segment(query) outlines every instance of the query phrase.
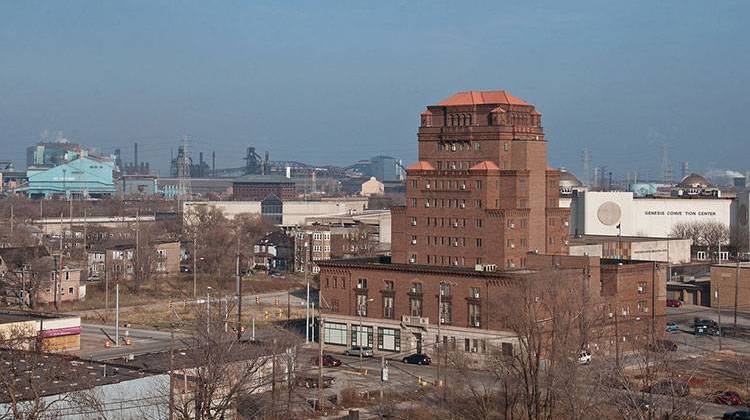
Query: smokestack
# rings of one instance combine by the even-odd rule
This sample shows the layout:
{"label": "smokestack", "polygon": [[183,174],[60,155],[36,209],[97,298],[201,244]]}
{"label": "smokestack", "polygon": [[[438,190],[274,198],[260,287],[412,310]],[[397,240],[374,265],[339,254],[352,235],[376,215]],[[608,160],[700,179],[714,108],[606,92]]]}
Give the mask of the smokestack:
{"label": "smokestack", "polygon": [[212,172],[211,176],[214,177],[215,177],[215,170],[216,172],[215,163],[215,151],[212,151]]}
{"label": "smokestack", "polygon": [[199,168],[198,175],[201,177],[205,176],[204,175],[203,170],[203,162],[204,164],[203,157],[203,152],[199,152]]}
{"label": "smokestack", "polygon": [[291,177],[291,168],[292,167],[288,166],[286,168],[286,178],[290,179]]}
{"label": "smokestack", "polygon": [[134,144],[134,165],[137,169],[138,165],[138,144],[136,141]]}

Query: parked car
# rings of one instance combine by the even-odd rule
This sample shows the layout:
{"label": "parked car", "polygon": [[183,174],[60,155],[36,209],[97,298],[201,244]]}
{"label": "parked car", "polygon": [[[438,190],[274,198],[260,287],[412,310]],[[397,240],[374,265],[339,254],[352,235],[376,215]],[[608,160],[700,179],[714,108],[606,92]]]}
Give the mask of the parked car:
{"label": "parked car", "polygon": [[654,352],[658,352],[677,351],[677,344],[670,340],[663,339],[659,339],[648,345],[648,350]]}
{"label": "parked car", "polygon": [[706,319],[695,318],[694,321],[694,327],[700,326],[704,326],[716,329],[718,329],[718,324],[717,322],[712,320]]}
{"label": "parked car", "polygon": [[[336,367],[341,366],[342,362],[338,359],[328,354],[322,356],[323,367]],[[313,357],[311,361],[314,366],[318,366],[319,361],[319,357]]]}
{"label": "parked car", "polygon": [[739,410],[741,411],[726,412],[723,414],[722,419],[741,420],[750,420],[750,411],[744,410]]}
{"label": "parked car", "polygon": [[349,356],[355,356],[360,357],[358,356],[367,357],[373,357],[373,350],[370,348],[355,346],[353,347],[348,349],[344,351],[344,355]]}
{"label": "parked car", "polygon": [[733,391],[723,391],[714,395],[713,400],[715,404],[731,405],[734,406],[744,405],[743,401],[739,394]]}
{"label": "parked car", "polygon": [[682,397],[685,397],[689,395],[690,389],[689,385],[687,383],[674,380],[665,380],[647,387],[642,391],[653,394],[670,395]]}
{"label": "parked car", "polygon": [[[314,374],[302,374],[296,377],[296,381],[297,385],[302,387],[309,388],[318,388],[318,375]],[[331,376],[323,375],[322,380],[323,388],[327,388],[331,387],[334,382],[335,378]]]}
{"label": "parked car", "polygon": [[424,365],[431,365],[431,358],[424,354],[413,354],[402,359],[403,363],[411,364]]}
{"label": "parked car", "polygon": [[671,307],[678,308],[682,306],[683,302],[677,299],[667,299],[666,301],[666,305],[667,307]]}
{"label": "parked car", "polygon": [[666,325],[666,332],[670,333],[674,333],[679,332],[679,327],[677,323],[675,322],[668,322]]}
{"label": "parked car", "polygon": [[181,265],[180,268],[180,272],[183,273],[192,273],[192,268],[188,266],[184,265]]}
{"label": "parked car", "polygon": [[582,365],[587,365],[591,363],[592,357],[591,353],[586,350],[582,350],[579,354],[578,363]]}

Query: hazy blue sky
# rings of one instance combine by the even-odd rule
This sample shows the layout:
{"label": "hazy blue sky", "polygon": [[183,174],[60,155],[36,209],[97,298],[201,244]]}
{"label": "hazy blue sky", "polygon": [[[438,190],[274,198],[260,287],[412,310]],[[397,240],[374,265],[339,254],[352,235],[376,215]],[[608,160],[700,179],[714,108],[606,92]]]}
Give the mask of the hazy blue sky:
{"label": "hazy blue sky", "polygon": [[0,159],[10,157],[23,166],[25,147],[39,140],[42,131],[62,131],[71,140],[110,151],[119,146],[129,162],[134,141],[141,143],[141,158],[164,172],[170,153],[184,133],[192,136],[195,150],[216,150],[218,166],[239,166],[247,145],[270,151],[272,158],[341,164],[383,153],[413,161],[416,157],[416,131],[422,106],[439,101],[455,91],[474,89],[506,89],[539,107],[550,144],[551,164],[579,169],[582,148],[590,148],[594,164],[606,164],[617,172],[635,169],[657,175],[660,143],[669,142],[676,175],[683,159],[698,171],[710,167],[750,169],[745,153],[750,127],[750,31],[747,24],[750,1],[562,1],[534,2],[342,1],[320,2],[272,1],[10,1],[0,1]]}

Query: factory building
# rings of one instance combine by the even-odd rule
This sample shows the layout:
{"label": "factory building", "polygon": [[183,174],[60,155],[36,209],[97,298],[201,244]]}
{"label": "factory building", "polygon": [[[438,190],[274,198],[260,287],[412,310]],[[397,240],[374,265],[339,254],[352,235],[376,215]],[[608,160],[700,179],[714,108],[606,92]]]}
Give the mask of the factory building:
{"label": "factory building", "polygon": [[16,189],[16,191],[24,192],[32,198],[61,196],[65,197],[96,198],[109,197],[115,194],[115,187],[113,179],[114,163],[112,159],[99,156],[89,155],[85,151],[62,164],[49,168],[27,168],[27,175],[28,181],[26,186]]}

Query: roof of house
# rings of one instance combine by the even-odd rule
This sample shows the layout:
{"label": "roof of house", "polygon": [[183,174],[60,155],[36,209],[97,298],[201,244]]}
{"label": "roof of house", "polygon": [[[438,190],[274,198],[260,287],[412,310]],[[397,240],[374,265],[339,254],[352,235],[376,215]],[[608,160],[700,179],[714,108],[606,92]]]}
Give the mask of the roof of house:
{"label": "roof of house", "polygon": [[418,162],[413,164],[407,167],[407,170],[435,170],[434,166],[430,163],[425,161],[420,161]]}
{"label": "roof of house", "polygon": [[528,103],[519,98],[512,95],[505,91],[500,90],[498,91],[473,91],[459,92],[440,102],[436,105],[443,106],[472,105],[502,104],[513,105],[529,105]]}
{"label": "roof of house", "polygon": [[499,170],[500,168],[494,162],[487,160],[485,160],[474,165],[469,169],[472,170]]}

